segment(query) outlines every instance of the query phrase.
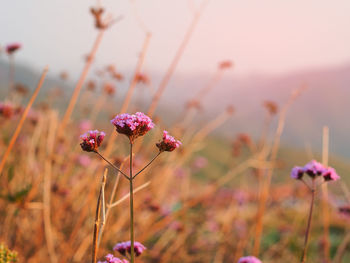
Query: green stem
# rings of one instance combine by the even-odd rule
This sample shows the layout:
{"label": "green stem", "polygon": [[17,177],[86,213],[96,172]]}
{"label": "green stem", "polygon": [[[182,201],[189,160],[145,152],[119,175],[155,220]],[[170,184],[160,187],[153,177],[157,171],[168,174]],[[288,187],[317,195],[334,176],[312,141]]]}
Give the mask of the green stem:
{"label": "green stem", "polygon": [[130,142],[130,174],[129,178],[130,186],[130,237],[131,247],[130,256],[131,254],[130,262],[133,263],[134,263],[134,217],[133,198],[133,182],[132,163],[132,152],[133,144],[134,143]]}
{"label": "green stem", "polygon": [[314,204],[315,194],[316,191],[315,186],[315,180],[313,177],[312,182],[311,194],[312,194],[310,207],[308,220],[307,227],[305,235],[304,245],[303,252],[301,259],[301,263],[305,263],[306,261],[306,257],[308,246],[308,242],[310,234],[311,224],[312,217]]}
{"label": "green stem", "polygon": [[129,180],[129,177],[122,171],[112,163],[103,156],[96,150],[94,152],[96,153],[105,161],[111,166],[119,172],[127,179]]}
{"label": "green stem", "polygon": [[160,150],[157,155],[154,157],[153,158],[148,164],[133,176],[133,179],[142,172],[156,159],[162,152]]}

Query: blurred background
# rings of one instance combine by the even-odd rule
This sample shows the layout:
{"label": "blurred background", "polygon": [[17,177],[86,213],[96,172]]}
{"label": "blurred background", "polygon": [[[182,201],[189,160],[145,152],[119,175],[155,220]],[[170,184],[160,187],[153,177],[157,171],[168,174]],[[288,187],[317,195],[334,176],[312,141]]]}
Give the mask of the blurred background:
{"label": "blurred background", "polygon": [[[309,0],[280,1],[184,0],[106,0],[100,1],[70,0],[0,0],[0,155],[3,166],[0,171],[0,241],[19,253],[20,262],[80,262],[89,260],[95,206],[104,165],[97,157],[80,151],[78,135],[95,128],[106,131],[107,135],[101,151],[116,165],[123,165],[127,159],[128,146],[124,137],[117,138],[109,122],[117,113],[142,111],[150,115],[157,126],[139,143],[134,168],[139,169],[151,159],[164,128],[183,142],[182,147],[151,166],[145,175],[138,178],[136,187],[143,187],[135,198],[137,239],[149,248],[139,262],[236,262],[241,256],[253,254],[262,258],[264,262],[297,262],[302,244],[309,198],[308,189],[290,179],[290,169],[314,159],[328,163],[335,168],[343,180],[330,184],[325,210],[317,209],[310,250],[310,262],[350,262],[350,231],[348,225],[350,206],[349,181],[350,135],[350,51],[350,2],[346,0],[332,1]],[[111,213],[100,247],[99,258],[111,251],[115,242],[128,239],[127,202],[121,201]],[[11,150],[4,154],[46,64],[49,70],[43,86]],[[113,201],[121,200],[129,192],[126,183],[109,170],[106,194]],[[20,43],[20,48],[9,55],[7,44]],[[325,213],[330,219],[325,228]],[[259,235],[259,225],[266,227]],[[96,15],[102,9],[102,20]],[[74,103],[72,112],[66,107]],[[74,99],[74,89],[78,96]]]}
{"label": "blurred background", "polygon": [[[282,142],[294,146],[303,147],[307,144],[317,148],[319,144],[322,125],[329,125],[331,140],[331,151],[338,155],[350,157],[349,142],[346,138],[350,130],[350,123],[346,120],[350,109],[349,102],[350,41],[349,20],[350,3],[345,0],[334,3],[327,1],[243,1],[222,0],[209,2],[203,12],[183,54],[161,102],[166,105],[174,118],[179,117],[179,108],[209,81],[220,61],[229,60],[234,61],[234,67],[226,72],[209,96],[205,98],[203,114],[212,116],[221,111],[223,105],[233,104],[236,109],[236,116],[220,130],[226,135],[231,137],[234,132],[258,132],[252,123],[262,123],[261,101],[266,100],[285,102],[292,90],[302,85],[310,87],[293,106]],[[37,0],[24,2],[19,0],[7,1],[2,0],[0,14],[0,42],[2,46],[15,41],[23,43],[23,49],[16,55],[17,70],[16,81],[25,83],[31,88],[36,81],[38,72],[46,65],[50,66],[49,79],[55,81],[62,71],[70,74],[64,90],[67,94],[77,80],[83,66],[85,56],[90,50],[97,31],[93,26],[94,21],[88,10],[95,1],[43,1]],[[106,11],[116,17],[122,16],[120,21],[107,30],[97,54],[90,77],[105,65],[114,65],[127,79],[117,84],[120,96],[125,93],[144,41],[145,32],[152,33],[143,69],[151,78],[150,91],[155,90],[161,78],[171,62],[191,22],[194,13],[201,1],[133,0],[129,1],[102,1]],[[6,54],[1,54],[0,76],[3,91],[8,74]],[[144,100],[146,105],[151,96],[146,94]]]}

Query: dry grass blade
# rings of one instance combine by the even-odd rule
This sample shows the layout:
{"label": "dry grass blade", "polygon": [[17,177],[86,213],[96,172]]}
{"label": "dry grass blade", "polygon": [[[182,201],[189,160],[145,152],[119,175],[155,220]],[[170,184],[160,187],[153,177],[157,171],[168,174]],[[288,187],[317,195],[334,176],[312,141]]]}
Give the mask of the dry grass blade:
{"label": "dry grass blade", "polygon": [[52,162],[52,155],[54,147],[55,134],[57,126],[57,122],[58,114],[55,112],[51,112],[49,116],[50,120],[50,124],[48,129],[47,144],[47,157],[45,161],[44,185],[44,189],[43,200],[44,208],[43,212],[44,220],[45,236],[47,244],[50,260],[50,261],[54,263],[58,262],[54,247],[54,241],[52,233],[51,216],[51,208],[50,199],[51,192]]}
{"label": "dry grass blade", "polygon": [[[102,203],[104,200],[103,195],[106,182],[107,174],[108,170],[106,168],[102,178],[102,181],[98,198],[97,202],[95,220],[93,236],[92,253],[92,263],[96,263],[97,259],[98,245],[98,234],[100,229],[101,219],[101,211],[105,206],[106,205]],[[104,214],[104,210],[102,213]]]}
{"label": "dry grass blade", "polygon": [[38,84],[24,111],[15,131],[5,152],[0,163],[0,177],[1,175],[7,159],[12,149],[19,134],[21,130],[28,113],[32,106],[44,82],[46,75],[48,71],[48,67],[45,67],[41,76]]}
{"label": "dry grass blade", "polygon": [[196,12],[190,25],[185,35],[183,40],[176,53],[166,73],[161,81],[160,85],[153,98],[147,114],[148,116],[152,117],[157,107],[161,97],[171,78],[176,68],[191,37],[199,21],[200,17],[203,12],[209,1],[210,0],[203,0],[203,1],[200,7]]}
{"label": "dry grass blade", "polygon": [[[322,213],[324,234],[323,237],[323,247],[324,257],[325,263],[329,263],[330,261],[330,250],[329,229],[329,207],[328,202],[329,204],[328,193],[328,186],[327,184],[323,184],[321,185],[322,197]],[[323,129],[322,157],[322,161],[323,165],[328,166],[329,144],[329,129],[326,125]]]}

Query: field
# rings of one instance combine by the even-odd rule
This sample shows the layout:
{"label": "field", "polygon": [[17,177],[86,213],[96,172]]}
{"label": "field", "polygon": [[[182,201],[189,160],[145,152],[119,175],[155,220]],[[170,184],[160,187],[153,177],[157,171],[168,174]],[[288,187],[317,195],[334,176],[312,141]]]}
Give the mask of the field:
{"label": "field", "polygon": [[[177,94],[172,81],[179,63],[208,3],[204,1],[194,8],[193,17],[169,64],[156,80],[144,69],[151,36],[140,17],[134,14],[144,32],[144,38],[132,73],[121,72],[114,64],[95,65],[101,43],[112,27],[121,26],[122,16],[112,17],[98,2],[89,10],[96,30],[89,54],[75,54],[84,58],[81,74],[71,76],[68,68],[55,76],[49,74],[51,65],[33,73],[15,59],[25,47],[25,43],[1,43],[0,58],[0,262],[154,262],[218,263],[227,262],[241,263],[278,262],[339,263],[350,262],[350,227],[349,152],[346,139],[347,121],[332,115],[336,108],[336,101],[329,104],[310,102],[314,107],[323,107],[318,117],[331,118],[333,126],[324,125],[319,129],[312,121],[305,123],[301,112],[291,111],[298,101],[314,92],[307,84],[295,85],[283,100],[275,101],[273,94],[258,98],[258,104],[251,120],[245,119],[241,130],[235,122],[235,116],[241,114],[240,108],[232,103],[221,103],[215,89],[236,66],[234,60],[226,59],[218,62],[212,74],[207,76],[196,89],[183,89]],[[312,133],[312,144],[293,144],[299,139],[296,134],[283,137],[291,119],[297,120],[299,113],[306,132]],[[344,122],[344,137],[336,138],[339,151],[335,155],[330,149],[333,129],[338,122]],[[346,94],[339,96],[339,103],[346,103]],[[302,128],[296,126],[295,131],[303,132]]]}

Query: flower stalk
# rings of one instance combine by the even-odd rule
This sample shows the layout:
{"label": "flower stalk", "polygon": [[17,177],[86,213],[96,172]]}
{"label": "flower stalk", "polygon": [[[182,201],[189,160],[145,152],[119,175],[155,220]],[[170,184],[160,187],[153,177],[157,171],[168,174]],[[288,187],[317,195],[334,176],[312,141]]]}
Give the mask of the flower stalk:
{"label": "flower stalk", "polygon": [[131,263],[134,263],[134,255],[135,257],[134,248],[134,213],[133,194],[133,175],[132,170],[133,172],[132,166],[133,164],[132,159],[133,144],[131,140],[130,141],[130,158],[129,156],[130,162],[130,174],[129,178],[130,192],[130,232],[131,250],[130,253],[130,259]]}
{"label": "flower stalk", "polygon": [[308,244],[310,233],[312,219],[314,203],[316,190],[315,187],[315,179],[312,179],[311,197],[311,201],[309,213],[308,219],[307,226],[305,234],[304,245],[303,251],[301,259],[301,263],[305,263],[306,262],[306,258],[308,246]]}
{"label": "flower stalk", "polygon": [[[144,135],[154,127],[154,124],[150,118],[141,112],[138,112],[132,115],[128,114],[121,114],[116,116],[111,122],[115,127],[117,132],[128,137],[130,145],[129,160],[130,161],[129,176],[99,153],[98,149],[102,143],[105,137],[105,133],[97,130],[91,130],[80,136],[82,141],[80,145],[83,151],[96,153],[119,173],[123,174],[125,178],[129,180],[130,193],[129,191],[130,209],[130,241],[117,244],[114,250],[116,250],[125,257],[127,257],[126,252],[130,253],[130,262],[135,263],[135,255],[139,257],[146,248],[140,242],[135,242],[134,225],[134,204],[133,199],[134,195],[133,182],[136,176],[143,172],[148,167],[149,167],[160,154],[165,151],[170,152],[181,146],[181,142],[177,140],[166,131],[163,131],[163,139],[155,145],[159,150],[157,154],[152,158],[150,162],[134,175],[133,172],[133,145],[136,138]],[[103,228],[105,220],[104,191],[102,191],[103,195],[102,218],[103,223],[100,229],[98,229],[100,218],[100,207],[101,191],[98,201],[96,216],[93,245],[93,251],[92,262],[95,263],[96,261],[97,250],[100,237],[99,233]],[[106,258],[108,262],[115,259],[112,255],[107,255]],[[121,262],[128,262],[127,259]]]}

